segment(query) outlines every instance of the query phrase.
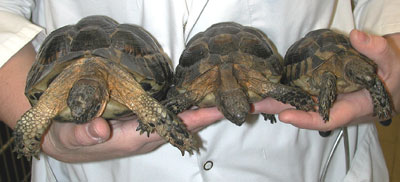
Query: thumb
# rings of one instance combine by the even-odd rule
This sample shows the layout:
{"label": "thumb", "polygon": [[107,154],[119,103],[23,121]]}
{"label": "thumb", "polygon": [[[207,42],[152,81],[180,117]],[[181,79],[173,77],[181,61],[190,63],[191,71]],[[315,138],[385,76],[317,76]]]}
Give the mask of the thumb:
{"label": "thumb", "polygon": [[69,143],[73,146],[88,146],[97,144],[102,143],[108,139],[110,138],[111,132],[109,124],[104,119],[100,118],[96,118],[91,121],[82,125],[75,125],[74,132],[74,136],[76,137],[71,137]]}
{"label": "thumb", "polygon": [[384,37],[368,34],[364,32],[357,30],[352,30],[350,34],[350,40],[353,47],[358,51],[374,61],[378,66],[379,70],[377,71],[383,71],[383,73],[390,69],[390,64],[387,64],[387,60],[389,60],[392,58],[392,54],[390,50],[390,48],[387,41]]}

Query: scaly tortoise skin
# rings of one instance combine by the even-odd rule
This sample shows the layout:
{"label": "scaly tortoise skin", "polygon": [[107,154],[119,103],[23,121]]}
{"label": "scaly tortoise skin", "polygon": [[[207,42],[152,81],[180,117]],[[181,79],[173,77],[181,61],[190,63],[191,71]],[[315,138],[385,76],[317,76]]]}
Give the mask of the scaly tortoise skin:
{"label": "scaly tortoise skin", "polygon": [[88,122],[95,117],[102,117],[106,119],[114,119],[135,113],[139,119],[139,130],[148,134],[155,131],[168,142],[181,150],[182,154],[186,151],[191,152],[198,149],[195,140],[178,117],[158,102],[164,98],[173,78],[173,74],[170,59],[163,51],[156,39],[145,30],[139,26],[127,24],[119,24],[113,19],[103,16],[89,16],[81,20],[75,25],[68,25],[54,31],[46,38],[28,75],[25,93],[32,106],[21,118],[17,123],[14,133],[16,137],[16,152],[25,156],[29,159],[32,155],[37,158],[40,151],[41,138],[53,120],[58,121],[82,123]]}
{"label": "scaly tortoise skin", "polygon": [[[245,26],[232,22],[223,22],[213,25],[205,31],[197,34],[189,41],[187,46],[180,58],[179,64],[176,69],[173,89],[168,92],[168,98],[165,103],[166,107],[176,114],[193,106],[206,107],[217,106],[227,119],[239,126],[245,122],[247,116],[250,111],[250,104],[261,100],[266,97],[272,97],[284,103],[289,103],[300,109],[308,111],[313,109],[314,103],[311,97],[300,89],[279,84],[283,69],[282,60],[272,46],[266,35],[259,30],[254,28]],[[274,123],[275,117],[271,114],[265,114],[264,117]]]}
{"label": "scaly tortoise skin", "polygon": [[310,94],[318,97],[319,113],[325,121],[329,121],[329,110],[332,106],[336,98],[337,94],[353,92],[365,88],[370,92],[374,107],[374,115],[378,115],[379,118],[385,119],[390,118],[392,107],[390,98],[382,82],[378,77],[376,73],[377,66],[374,62],[358,52],[352,47],[348,37],[338,33],[329,29],[319,29],[310,32],[303,38],[294,43],[288,50],[284,59],[285,73],[282,79],[282,83],[300,87]]}

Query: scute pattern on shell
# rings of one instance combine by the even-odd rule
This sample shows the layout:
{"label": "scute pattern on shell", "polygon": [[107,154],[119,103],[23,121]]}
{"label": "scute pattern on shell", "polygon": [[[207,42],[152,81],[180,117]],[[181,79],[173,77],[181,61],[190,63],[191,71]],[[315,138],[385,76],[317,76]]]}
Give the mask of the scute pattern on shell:
{"label": "scute pattern on shell", "polygon": [[[165,105],[176,114],[193,106],[206,107],[217,106],[227,119],[238,125],[243,124],[250,110],[250,104],[258,101],[266,97],[272,97],[285,103],[289,103],[303,110],[312,110],[313,102],[311,98],[297,89],[279,83],[283,69],[281,57],[274,49],[273,44],[263,32],[258,29],[233,22],[222,22],[211,26],[203,32],[200,32],[191,39],[182,54],[175,72],[174,82],[174,86],[168,93],[168,98]],[[264,115],[273,122],[276,118],[272,115]]]}
{"label": "scute pattern on shell", "polygon": [[[273,45],[265,34],[251,27],[247,27],[233,22],[224,22],[215,24],[208,28],[205,32],[201,32],[197,34],[188,42],[188,46],[182,54],[180,58],[179,63],[175,71],[175,84],[180,85],[182,81],[189,82],[205,73],[209,69],[199,69],[206,66],[209,68],[220,64],[225,61],[220,57],[234,52],[240,52],[236,54],[248,54],[262,59],[254,59],[252,64],[243,64],[241,66],[250,67],[259,71],[265,76],[275,76],[279,77],[283,70],[281,60],[277,58],[265,63],[263,59],[267,59],[274,55],[279,57],[276,52],[272,50]],[[271,71],[262,70],[270,65],[265,65],[270,64],[274,66],[266,69]],[[235,59],[244,63],[247,61],[239,58]],[[217,40],[218,36],[223,40]],[[187,71],[186,69],[190,69],[192,71]],[[187,75],[182,75],[184,73]]]}
{"label": "scute pattern on shell", "polygon": [[[156,39],[144,29],[136,25],[130,24],[120,24],[111,18],[103,16],[90,16],[81,20],[75,25],[67,25],[52,32],[50,37],[43,42],[41,47],[37,56],[38,61],[35,62],[31,69],[27,78],[27,84],[25,92],[31,103],[35,104],[43,92],[55,77],[76,58],[92,55],[104,57],[124,66],[125,68],[138,76],[143,77],[138,80],[144,87],[148,91],[159,100],[163,99],[166,91],[173,77],[171,60],[162,52],[162,48]],[[155,89],[151,91],[154,87],[160,87]]]}
{"label": "scute pattern on shell", "polygon": [[[287,51],[284,61],[284,67],[287,68],[290,64],[292,67],[296,66],[293,71],[285,71],[288,75],[282,78],[282,82],[287,83],[292,80],[299,79],[300,75],[308,74],[306,72],[312,72],[332,57],[343,52],[348,51],[351,46],[350,41],[343,36],[337,36],[337,34],[327,29],[320,29],[308,33],[302,41],[296,41]],[[315,56],[317,52],[322,53],[323,57],[319,56]],[[304,60],[309,60],[310,64],[306,64]],[[361,57],[365,57],[364,55],[360,55]]]}
{"label": "scute pattern on shell", "polygon": [[32,155],[37,158],[40,152],[40,147],[43,136],[53,121],[64,122],[73,122],[77,124],[89,122],[96,117],[101,117],[105,119],[118,119],[125,116],[135,114],[139,125],[137,129],[141,134],[157,132],[162,138],[180,150],[184,154],[185,150],[193,155],[193,150],[198,150],[197,142],[186,128],[181,119],[158,102],[165,98],[166,93],[173,80],[172,63],[155,38],[148,32],[139,26],[131,24],[119,24],[111,18],[104,16],[90,16],[82,19],[75,25],[68,25],[54,31],[46,38],[28,75],[25,93],[32,106],[28,111],[24,113],[18,121],[14,131],[16,151],[19,156],[23,155],[29,159]]}
{"label": "scute pattern on shell", "polygon": [[302,38],[294,43],[288,50],[284,59],[284,65],[285,73],[283,74],[282,83],[299,87],[306,91],[312,95],[318,96],[319,106],[319,112],[325,121],[329,121],[329,110],[336,99],[337,94],[353,92],[365,88],[370,92],[374,106],[374,114],[378,115],[381,119],[389,118],[392,108],[390,98],[382,82],[378,77],[376,73],[377,66],[373,61],[356,51],[352,46],[348,37],[329,29],[319,29],[310,32]]}

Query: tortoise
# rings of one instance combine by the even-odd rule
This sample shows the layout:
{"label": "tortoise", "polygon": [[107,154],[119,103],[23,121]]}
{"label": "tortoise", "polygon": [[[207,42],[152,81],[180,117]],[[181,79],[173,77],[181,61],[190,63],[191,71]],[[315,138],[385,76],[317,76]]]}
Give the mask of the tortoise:
{"label": "tortoise", "polygon": [[337,97],[337,94],[353,92],[364,88],[368,90],[371,96],[374,107],[374,114],[383,119],[390,117],[392,110],[390,97],[384,85],[377,75],[377,65],[371,60],[354,49],[351,44],[348,37],[344,35],[329,29],[318,29],[309,32],[302,38],[289,47],[284,58],[284,75],[282,79],[282,83],[287,84],[301,88],[310,94],[318,97],[318,104],[319,112],[325,122],[329,121],[329,111]]}
{"label": "tortoise", "polygon": [[[311,97],[306,93],[300,89],[293,87],[284,85],[279,83],[283,72],[282,57],[275,51],[271,41],[268,38],[261,30],[233,22],[222,22],[213,25],[204,31],[196,34],[188,43],[180,58],[178,66],[176,67],[173,86],[168,93],[167,99],[164,103],[166,107],[176,114],[193,106],[202,107],[207,107],[216,106],[228,120],[239,126],[245,122],[247,116],[251,109],[250,104],[260,100],[266,97],[271,97],[285,103],[289,103],[298,108],[306,111],[312,110],[315,104]],[[270,114],[264,114],[265,120],[269,119],[272,123],[276,121],[274,115]]]}
{"label": "tortoise", "polygon": [[33,156],[37,158],[40,151],[40,140],[52,121],[83,123],[89,122],[95,117],[102,117],[106,119],[113,119],[135,114],[138,118],[140,133],[147,132],[147,134],[155,131],[163,138],[181,151],[183,156],[185,150],[192,154],[192,150],[197,150],[196,142],[183,123],[178,117],[158,102],[166,97],[165,96],[173,78],[173,73],[171,61],[155,38],[148,32],[139,26],[131,24],[120,24],[109,17],[93,15],[83,18],[74,25],[67,25],[52,32],[42,44],[36,59],[28,74],[25,90],[25,94],[33,107],[25,112],[17,123],[14,133],[16,137],[16,152],[29,158]]}

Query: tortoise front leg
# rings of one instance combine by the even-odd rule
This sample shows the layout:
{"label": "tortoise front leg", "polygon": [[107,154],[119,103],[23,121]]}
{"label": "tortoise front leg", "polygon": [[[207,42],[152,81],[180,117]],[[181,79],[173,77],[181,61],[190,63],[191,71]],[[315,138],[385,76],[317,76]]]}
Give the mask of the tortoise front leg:
{"label": "tortoise front leg", "polygon": [[370,93],[374,107],[374,115],[378,115],[379,118],[383,119],[387,119],[391,117],[392,109],[392,103],[389,95],[385,88],[384,83],[380,80],[376,74],[376,71],[373,66],[358,60],[354,60],[346,64],[345,71],[346,77],[353,81],[355,83],[361,85],[367,89]]}
{"label": "tortoise front leg", "polygon": [[[248,88],[261,96],[262,98],[271,97],[281,102],[286,104],[290,104],[298,109],[306,111],[314,110],[315,104],[311,96],[304,91],[298,88],[280,84],[278,83],[273,83],[266,81],[262,82],[253,80]],[[265,120],[270,120],[272,124],[277,121],[273,114],[262,114]]]}
{"label": "tortoise front leg", "polygon": [[181,86],[187,90],[183,93],[179,93],[178,90],[183,90],[175,86],[169,90],[167,97],[162,103],[166,108],[176,114],[180,113],[188,109],[193,106],[198,106],[206,96],[215,91],[215,86],[214,82],[218,76],[217,73],[218,73],[217,68],[212,69],[214,70],[210,70],[208,74],[204,74],[197,79],[187,87]]}
{"label": "tortoise front leg", "polygon": [[18,157],[23,155],[29,159],[33,156],[38,159],[39,159],[40,148],[41,140],[45,132],[50,125],[53,119],[63,108],[67,107],[66,102],[67,95],[70,88],[74,80],[76,72],[72,71],[64,71],[56,78],[40,98],[36,105],[23,114],[20,120],[18,120],[15,129],[14,128],[15,144],[16,146],[14,150],[18,153]]}
{"label": "tortoise front leg", "polygon": [[15,137],[15,147],[14,151],[18,152],[18,157],[19,159],[23,154],[29,161],[31,156],[33,156],[39,160],[40,146],[42,137],[45,132],[51,123],[51,120],[56,114],[53,109],[50,109],[48,104],[38,103],[38,105],[32,108],[25,112],[21,118],[17,123],[13,133]]}
{"label": "tortoise front leg", "polygon": [[315,103],[310,95],[304,91],[296,87],[293,87],[276,83],[271,83],[268,82],[260,84],[260,89],[258,93],[264,98],[269,97],[271,97],[283,103],[288,104],[289,104],[296,107],[297,109],[307,111],[314,110]]}
{"label": "tortoise front leg", "polygon": [[186,92],[181,94],[179,94],[175,95],[163,101],[162,104],[169,110],[173,113],[176,114],[180,113],[188,109],[193,106],[196,102],[190,98],[193,98],[192,93],[189,91]]}
{"label": "tortoise front leg", "polygon": [[135,81],[129,73],[115,65],[111,65],[110,69],[109,81],[108,83],[111,89],[111,98],[125,105],[138,116],[140,125],[138,129],[141,133],[145,132],[150,133],[155,131],[168,142],[179,149],[183,155],[185,150],[192,154],[194,150],[198,150],[197,142],[187,129],[182,121],[174,114],[149,95],[141,88],[140,84]]}
{"label": "tortoise front leg", "polygon": [[261,114],[264,118],[265,121],[268,121],[269,120],[271,124],[273,124],[277,122],[276,118],[274,114],[270,114],[262,113]]}
{"label": "tortoise front leg", "polygon": [[[132,89],[128,90],[127,86],[123,89],[113,90],[111,96],[111,97],[120,102],[124,104],[135,113],[138,117],[139,126],[136,130],[140,130],[140,133],[147,132],[148,134],[155,131],[168,142],[174,146],[181,150],[182,154],[187,150],[191,155],[193,152],[193,150],[197,150],[197,143],[193,137],[186,128],[183,122],[174,114],[159,103],[153,98],[148,95],[142,90],[131,91]],[[126,89],[126,92],[122,91]]]}
{"label": "tortoise front leg", "polygon": [[22,154],[29,159],[32,156],[38,159],[40,148],[41,140],[45,132],[50,125],[52,121],[59,113],[61,111],[67,107],[67,98],[72,86],[82,73],[80,69],[82,65],[86,60],[86,58],[82,58],[69,66],[57,76],[40,98],[36,105],[23,114],[20,120],[18,120],[14,131],[14,135],[16,138],[15,142],[16,146],[15,150],[18,154],[19,158]]}
{"label": "tortoise front leg", "polygon": [[321,75],[321,79],[319,84],[320,86],[320,91],[318,96],[319,108],[319,112],[325,122],[329,121],[329,111],[333,104],[336,99],[337,92],[336,83],[336,77],[333,73],[329,72],[325,72]]}
{"label": "tortoise front leg", "polygon": [[376,76],[374,79],[374,83],[369,86],[366,88],[370,93],[374,107],[374,115],[376,115],[381,119],[386,119],[391,117],[392,109],[392,103],[390,99],[390,97],[385,88],[384,85],[380,79]]}

